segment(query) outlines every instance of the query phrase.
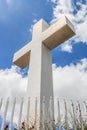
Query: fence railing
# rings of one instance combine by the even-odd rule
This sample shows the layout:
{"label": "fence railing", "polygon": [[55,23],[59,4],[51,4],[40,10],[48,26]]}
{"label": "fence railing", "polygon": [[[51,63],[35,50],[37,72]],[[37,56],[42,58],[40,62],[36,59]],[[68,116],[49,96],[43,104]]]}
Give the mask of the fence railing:
{"label": "fence railing", "polygon": [[[10,130],[20,130],[21,128],[25,130],[32,130],[32,129],[36,130],[40,129],[41,130],[52,130],[56,129],[63,130],[61,129],[70,130],[86,130],[87,128],[87,106],[86,101],[78,101],[66,99],[57,98],[50,98],[49,102],[49,106],[48,115],[47,117],[45,110],[46,108],[45,97],[43,97],[42,104],[42,111],[41,109],[42,115],[42,119],[40,122],[40,117],[38,113],[38,108],[39,100],[36,98],[32,100],[33,99],[29,98],[26,99],[22,97],[22,98],[18,99],[20,98],[8,99],[10,98],[4,99],[0,98],[0,129],[3,130],[7,127]],[[34,111],[32,113],[31,105],[32,101],[34,105],[33,108]],[[54,106],[51,105],[53,105],[52,101],[54,101]]]}

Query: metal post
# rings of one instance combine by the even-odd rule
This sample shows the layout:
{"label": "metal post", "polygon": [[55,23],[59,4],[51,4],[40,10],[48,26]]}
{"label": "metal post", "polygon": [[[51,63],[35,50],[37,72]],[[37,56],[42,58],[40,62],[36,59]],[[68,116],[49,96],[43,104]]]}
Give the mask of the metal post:
{"label": "metal post", "polygon": [[66,102],[64,98],[64,100],[65,112],[65,124],[66,130],[69,130],[68,122],[67,109]]}
{"label": "metal post", "polygon": [[46,122],[45,118],[46,120],[45,116],[46,118],[45,108],[45,97],[43,97],[42,104],[42,129],[45,130],[46,126],[45,128]]}
{"label": "metal post", "polygon": [[49,105],[50,109],[50,124],[51,130],[55,129],[54,128],[54,110],[53,101],[53,97],[50,97],[50,107]]}
{"label": "metal post", "polygon": [[9,130],[12,130],[13,119],[14,115],[15,107],[16,102],[16,98],[14,98],[13,103],[11,115],[10,124]]}
{"label": "metal post", "polygon": [[29,126],[29,120],[30,108],[30,98],[28,98],[27,105],[27,123],[26,121],[27,127],[26,125],[27,129],[28,130]]}
{"label": "metal post", "polygon": [[85,101],[83,102],[84,104],[85,113],[87,116],[87,105]]}
{"label": "metal post", "polygon": [[3,99],[1,97],[0,104],[0,110],[1,110]]}
{"label": "metal post", "polygon": [[37,98],[36,96],[35,103],[35,117],[34,126],[34,130],[36,130],[37,126],[36,123],[37,125]]}
{"label": "metal post", "polygon": [[8,107],[9,102],[9,98],[7,98],[5,108],[4,113],[4,117],[3,118],[1,130],[4,130],[4,125],[6,118]]}
{"label": "metal post", "polygon": [[18,130],[20,130],[21,120],[22,116],[23,104],[23,96],[21,99],[20,109],[19,116],[18,126]]}
{"label": "metal post", "polygon": [[59,99],[57,99],[58,111],[58,126],[59,130],[62,130],[61,125],[61,121],[60,110],[60,106]]}
{"label": "metal post", "polygon": [[79,115],[79,119],[81,127],[82,130],[84,130],[83,122],[81,110],[79,101],[77,101],[78,105]]}
{"label": "metal post", "polygon": [[74,105],[71,99],[71,103],[73,114],[73,118],[74,126],[74,130],[77,130],[76,122],[76,118],[74,109]]}

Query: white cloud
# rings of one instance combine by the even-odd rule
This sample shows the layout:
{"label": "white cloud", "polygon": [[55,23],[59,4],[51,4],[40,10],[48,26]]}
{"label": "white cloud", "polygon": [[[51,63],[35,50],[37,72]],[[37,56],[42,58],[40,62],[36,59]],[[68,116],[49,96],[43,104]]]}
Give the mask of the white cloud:
{"label": "white cloud", "polygon": [[[63,97],[75,98],[87,98],[87,66],[87,59],[82,59],[81,61],[76,64],[77,65],[72,64],[62,67],[57,67],[54,63],[53,66],[53,79],[55,91],[55,96],[60,97],[58,96]],[[19,69],[17,67],[13,66],[10,69],[0,70],[0,96],[2,97],[6,97],[11,96],[9,97],[18,96],[16,97],[24,96],[26,92],[27,84],[27,77],[25,77],[21,74]],[[77,92],[78,90],[78,94]]]}
{"label": "white cloud", "polygon": [[[17,123],[18,121],[20,106],[21,97],[24,97],[26,93],[27,83],[27,77],[24,77],[22,73],[20,73],[20,69],[14,66],[13,65],[10,69],[0,70],[0,100],[2,96],[3,100],[3,102],[0,112],[0,114],[3,118],[3,112],[5,108],[5,102],[8,96],[10,98],[9,101],[9,105],[7,114],[7,118],[5,119],[10,120],[11,115],[12,107],[13,98],[16,97],[16,106],[15,111],[16,109],[14,116],[15,114],[14,118],[14,122]],[[23,121],[24,119],[24,115],[26,114],[23,114],[22,117]],[[24,112],[24,109],[23,110]]]}
{"label": "white cloud", "polygon": [[18,72],[19,71],[18,68],[17,68],[13,66],[12,67],[11,69],[0,70],[0,96],[3,97],[15,97],[15,96],[19,97],[24,96],[26,90],[27,82],[27,78],[22,76],[23,75]]}
{"label": "white cloud", "polygon": [[58,97],[73,99],[81,99],[79,100],[83,99],[87,99],[87,79],[86,81],[87,77],[87,59],[82,59],[80,62],[75,65],[74,64],[68,65],[64,67],[55,67],[55,69],[53,71],[53,76],[54,88],[55,96]]}
{"label": "white cloud", "polygon": [[29,31],[32,35],[33,29],[34,24],[37,22],[37,19],[34,19],[32,24],[31,25],[30,29],[29,27]]}
{"label": "white cloud", "polygon": [[[57,98],[55,97],[62,98],[66,98],[70,100],[71,99],[75,100],[76,101],[78,99],[83,100],[87,100],[87,59],[83,59],[75,65],[73,64],[68,65],[64,67],[57,67],[56,64],[53,64],[53,75],[54,93],[55,99]],[[11,100],[14,96],[15,96],[20,98],[26,94],[27,82],[27,77],[24,77],[18,68],[14,66],[13,65],[10,69],[0,70],[0,97],[10,97]],[[20,100],[17,100],[16,109],[14,118],[14,122],[18,123],[18,119],[20,104]],[[10,119],[11,109],[11,101],[10,103],[8,112],[7,117],[7,119]],[[25,109],[23,109],[22,120],[24,120],[25,114]],[[0,114],[3,115],[3,110],[4,104],[3,106]],[[55,109],[57,112],[57,107]]]}
{"label": "white cloud", "polygon": [[[86,0],[84,4],[83,1],[80,0],[79,2],[75,1],[74,3],[72,0],[66,0],[68,1],[62,0],[50,0],[51,2],[55,4],[55,6],[53,8],[53,18],[51,22],[53,22],[60,18],[61,17],[63,16],[61,15],[66,15],[74,25],[76,32],[76,37],[74,37],[74,42],[71,42],[72,44],[80,42],[86,42],[87,44],[87,29],[86,31],[87,23],[87,0]],[[63,49],[63,45],[62,47],[62,51],[63,50],[66,50],[64,49]],[[68,42],[67,43],[68,45]],[[65,45],[64,47],[65,48]]]}
{"label": "white cloud", "polygon": [[77,41],[81,41],[86,42],[87,45],[87,28],[86,30],[87,25],[87,21],[85,21],[85,22],[78,25],[77,32],[78,36]]}
{"label": "white cloud", "polygon": [[67,44],[69,43],[63,45],[62,43],[61,48],[61,50],[64,51],[71,53],[72,51],[72,44]]}
{"label": "white cloud", "polygon": [[36,23],[37,21],[37,19],[35,19],[34,18],[33,23]]}
{"label": "white cloud", "polygon": [[33,24],[32,24],[29,29],[29,31],[32,35],[33,29]]}

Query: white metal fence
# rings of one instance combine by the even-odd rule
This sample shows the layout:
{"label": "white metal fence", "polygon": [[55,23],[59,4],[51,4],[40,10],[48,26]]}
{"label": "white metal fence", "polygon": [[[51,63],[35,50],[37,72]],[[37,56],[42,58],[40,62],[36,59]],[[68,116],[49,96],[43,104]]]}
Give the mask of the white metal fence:
{"label": "white metal fence", "polygon": [[[22,127],[22,129],[31,130],[33,129],[36,130],[40,128],[40,130],[52,130],[56,129],[63,130],[61,129],[72,130],[70,129],[79,130],[77,129],[86,130],[87,128],[87,105],[85,101],[76,101],[61,99],[58,98],[57,100],[55,97],[54,102],[54,112],[53,109],[52,98],[50,98],[49,105],[49,111],[48,109],[49,115],[48,113],[49,117],[47,118],[46,119],[45,107],[46,109],[45,98],[44,96],[42,103],[42,122],[40,122],[40,118],[37,113],[38,103],[38,99],[36,98],[33,100],[34,104],[34,113],[32,113],[32,117],[30,116],[31,110],[30,112],[31,106],[31,98],[27,98],[25,101],[25,98],[21,97],[23,98],[17,99],[19,98],[9,99],[10,98],[4,99],[0,98],[0,129],[3,130],[7,127],[9,130],[13,130],[15,129],[20,130]],[[26,107],[25,102],[26,102],[27,99],[27,109],[25,109]]]}

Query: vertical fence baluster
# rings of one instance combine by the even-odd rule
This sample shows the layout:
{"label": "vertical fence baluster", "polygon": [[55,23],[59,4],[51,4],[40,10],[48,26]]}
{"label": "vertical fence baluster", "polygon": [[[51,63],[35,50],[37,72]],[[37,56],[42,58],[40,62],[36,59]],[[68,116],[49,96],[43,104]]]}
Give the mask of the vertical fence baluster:
{"label": "vertical fence baluster", "polygon": [[[42,104],[42,123],[41,121],[42,125],[42,130],[49,130],[47,129],[53,130],[55,129],[54,124],[54,109],[53,102],[54,102],[52,97],[50,97],[49,108],[50,119],[48,120],[51,121],[47,123],[50,123],[50,127],[48,124],[49,128],[46,127],[46,108],[45,108],[46,106],[45,97],[43,97]],[[79,101],[77,101],[78,115],[76,115],[80,118],[78,119],[79,121],[79,128],[81,128],[81,130],[84,130],[84,127],[82,114],[81,107]],[[4,130],[4,127],[7,114],[9,102],[9,98],[8,97],[5,103],[5,107],[3,117],[2,123],[1,130]],[[13,121],[15,109],[16,102],[16,98],[15,97],[13,101],[12,108],[10,122],[9,130],[12,130]],[[77,127],[76,117],[75,108],[73,101],[71,99],[71,105],[73,117],[74,129],[75,130],[77,130],[78,125]],[[58,125],[58,129],[61,130],[62,130],[61,118],[60,111],[60,101],[61,100],[57,99],[58,116],[58,121],[57,119]],[[68,130],[69,130],[68,117],[67,104],[65,98],[64,100],[65,116],[65,129]],[[29,120],[30,116],[29,118],[30,112],[30,98],[28,98],[27,101],[27,113],[26,126],[26,130],[28,130],[29,126]],[[22,117],[23,105],[24,100],[22,96],[20,106],[19,116],[18,125],[18,130],[20,130],[21,121]],[[35,113],[34,126],[34,130],[37,130],[37,96],[35,99]],[[86,102],[82,102],[84,103],[85,111],[87,114],[87,107]],[[3,101],[1,97],[0,104],[0,110],[2,106],[2,101]]]}
{"label": "vertical fence baluster", "polygon": [[87,115],[87,105],[85,101],[83,102],[85,111],[86,117]]}
{"label": "vertical fence baluster", "polygon": [[46,115],[45,110],[45,97],[43,97],[42,104],[42,129],[45,130],[46,126],[45,127],[46,123],[46,120],[45,119]]}
{"label": "vertical fence baluster", "polygon": [[5,106],[4,115],[3,117],[1,130],[4,130],[4,126],[6,118],[8,107],[9,102],[9,98],[7,98]]}
{"label": "vertical fence baluster", "polygon": [[36,96],[35,103],[35,117],[34,126],[34,130],[38,129],[37,128],[37,98]]}
{"label": "vertical fence baluster", "polygon": [[76,107],[75,112],[76,118],[76,122],[77,128],[79,126],[79,122],[78,115],[79,117],[78,109],[78,105],[76,101]]}
{"label": "vertical fence baluster", "polygon": [[68,121],[67,108],[66,102],[64,98],[64,100],[65,112],[65,124],[66,130],[69,130]]}
{"label": "vertical fence baluster", "polygon": [[85,114],[85,119],[84,126],[87,126],[87,105],[85,101],[83,101],[84,108]]}
{"label": "vertical fence baluster", "polygon": [[27,129],[28,130],[29,126],[29,120],[30,108],[30,98],[26,99],[28,100],[27,103],[27,123],[26,121],[27,127],[26,125]]}
{"label": "vertical fence baluster", "polygon": [[0,104],[0,110],[1,110],[3,99],[1,97]]}
{"label": "vertical fence baluster", "polygon": [[60,106],[59,99],[57,99],[58,111],[58,126],[59,130],[62,130],[61,125],[61,121],[60,110]]}
{"label": "vertical fence baluster", "polygon": [[54,110],[53,101],[53,97],[50,97],[50,124],[51,130],[55,129],[54,128]]}
{"label": "vertical fence baluster", "polygon": [[76,122],[76,118],[75,114],[74,105],[71,99],[71,104],[73,115],[74,128],[74,130],[77,130]]}
{"label": "vertical fence baluster", "polygon": [[23,98],[22,96],[21,101],[20,110],[19,115],[18,128],[18,130],[20,130],[21,120],[22,116],[23,104]]}
{"label": "vertical fence baluster", "polygon": [[81,127],[82,130],[84,130],[83,122],[81,110],[79,101],[77,101],[78,105],[79,115],[79,119]]}
{"label": "vertical fence baluster", "polygon": [[16,98],[14,98],[13,103],[11,115],[10,124],[9,130],[13,129],[12,128],[13,120],[15,108],[16,100]]}

